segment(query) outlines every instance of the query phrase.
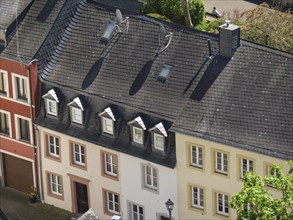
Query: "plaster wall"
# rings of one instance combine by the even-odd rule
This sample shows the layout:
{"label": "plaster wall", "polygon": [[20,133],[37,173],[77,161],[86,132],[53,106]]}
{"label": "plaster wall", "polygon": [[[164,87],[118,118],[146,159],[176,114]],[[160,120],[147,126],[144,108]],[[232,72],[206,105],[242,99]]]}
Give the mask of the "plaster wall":
{"label": "plaster wall", "polygon": [[[240,163],[239,155],[253,160],[255,164],[254,167],[254,172],[262,176],[264,176],[266,172],[266,164],[269,163],[282,165],[286,173],[289,168],[286,164],[286,161],[244,150],[193,137],[184,135],[177,133],[176,138],[177,166],[178,197],[179,219],[222,219],[228,217],[217,215],[215,213],[215,199],[213,199],[216,190],[217,191],[227,193],[231,202],[230,198],[242,189],[242,182],[239,177]],[[216,175],[213,170],[214,166],[213,154],[212,151],[214,149],[225,151],[229,153],[228,164],[228,176]],[[190,190],[189,192],[190,185],[196,185],[202,187],[205,191],[205,197],[204,210],[192,208],[190,202]],[[190,158],[189,149],[190,144],[198,145],[204,148],[203,165],[203,169],[200,169],[190,166]],[[230,219],[236,219],[236,212],[230,208]],[[277,194],[276,191],[272,190],[272,194]]]}

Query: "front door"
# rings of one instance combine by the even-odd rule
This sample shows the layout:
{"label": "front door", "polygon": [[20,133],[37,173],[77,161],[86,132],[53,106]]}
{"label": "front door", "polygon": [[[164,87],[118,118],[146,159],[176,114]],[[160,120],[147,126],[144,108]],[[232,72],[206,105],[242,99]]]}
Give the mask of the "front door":
{"label": "front door", "polygon": [[83,213],[87,211],[88,211],[89,207],[88,206],[88,199],[87,186],[83,184],[76,182],[75,183],[76,194],[77,204],[77,209],[78,213]]}

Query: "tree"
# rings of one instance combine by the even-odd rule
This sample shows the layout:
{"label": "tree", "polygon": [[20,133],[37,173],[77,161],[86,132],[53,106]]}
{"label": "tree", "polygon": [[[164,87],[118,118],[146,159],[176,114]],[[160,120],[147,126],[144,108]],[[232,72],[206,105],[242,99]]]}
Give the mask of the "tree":
{"label": "tree", "polygon": [[188,0],[182,0],[183,12],[184,12],[185,22],[186,26],[191,27],[193,27],[193,24],[192,23],[190,14],[189,9],[189,4]]}
{"label": "tree", "polygon": [[[246,172],[243,182],[243,187],[241,191],[237,194],[232,197],[231,207],[236,210],[238,219],[248,218],[246,219],[273,220],[277,218],[281,220],[289,220],[293,219],[293,161],[289,161],[290,169],[287,175],[285,175],[282,169],[279,165],[273,165],[270,170],[270,174],[263,179],[260,176],[250,172]],[[270,193],[269,189],[272,187],[280,193],[280,197],[274,198]]]}
{"label": "tree", "polygon": [[147,14],[154,13],[162,15],[168,18],[173,22],[179,24],[185,24],[185,16],[187,12],[186,10],[188,10],[190,15],[191,23],[192,24],[188,23],[187,26],[200,24],[199,23],[203,20],[204,14],[204,7],[203,0],[159,0],[161,1],[155,0],[146,0],[147,4],[146,4],[142,7],[141,12]]}

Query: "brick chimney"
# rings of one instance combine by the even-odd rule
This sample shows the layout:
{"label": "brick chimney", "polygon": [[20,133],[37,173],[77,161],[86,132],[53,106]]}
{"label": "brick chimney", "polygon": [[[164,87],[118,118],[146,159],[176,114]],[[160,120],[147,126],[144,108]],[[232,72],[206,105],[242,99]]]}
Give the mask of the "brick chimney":
{"label": "brick chimney", "polygon": [[230,24],[231,21],[230,20],[226,20],[224,25],[219,26],[220,32],[220,55],[226,57],[232,57],[237,48],[239,47],[240,43],[240,28],[236,25]]}

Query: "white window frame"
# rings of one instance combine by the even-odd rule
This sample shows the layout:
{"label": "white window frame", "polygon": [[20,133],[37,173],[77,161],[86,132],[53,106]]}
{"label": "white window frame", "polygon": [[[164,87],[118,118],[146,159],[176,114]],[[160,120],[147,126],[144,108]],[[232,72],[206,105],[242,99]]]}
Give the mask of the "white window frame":
{"label": "white window frame", "polygon": [[[13,98],[16,100],[27,103],[30,103],[30,94],[29,81],[28,77],[27,77],[13,73],[12,74],[13,90]],[[24,80],[25,80],[25,85],[27,89],[27,100],[18,97],[18,93],[17,78]]]}
{"label": "white window frame", "polygon": [[[119,208],[120,210],[119,203],[119,195],[115,193],[107,191],[106,190],[107,204],[107,210],[110,212],[114,213],[119,214]],[[112,195],[112,199],[114,200],[110,200],[110,194]],[[110,204],[111,203],[113,207],[113,209],[111,209]],[[116,210],[115,205],[117,205],[118,210]],[[117,201],[115,201],[115,195],[117,199]]]}
{"label": "white window frame", "polygon": [[[144,215],[145,211],[143,206],[140,205],[135,203],[130,202],[128,203],[129,205],[129,219],[132,220],[144,220]],[[136,207],[136,211],[135,212],[134,207]],[[142,209],[142,214],[141,212]]]}
{"label": "white window frame", "polygon": [[[114,158],[116,157],[116,160],[117,160],[117,156],[110,154],[105,152],[104,155],[104,165],[105,169],[104,172],[109,175],[114,176],[116,177],[117,175],[117,163]],[[110,170],[108,170],[108,166],[106,165],[110,165]]]}
{"label": "white window frame", "polygon": [[[191,145],[190,148],[190,162],[191,166],[202,168],[203,168],[203,148],[199,146],[195,145]],[[195,153],[194,155],[194,150],[192,149],[195,149]],[[201,149],[201,153],[200,155],[200,151]]]}
{"label": "white window frame", "polygon": [[[143,166],[144,178],[144,187],[150,189],[157,191],[158,189],[158,169],[148,164],[146,164]],[[148,168],[150,172],[148,174]]]}
{"label": "white window frame", "polygon": [[[229,216],[229,196],[225,194],[221,193],[216,193],[216,210],[217,214],[228,216]],[[224,210],[220,210],[220,206],[221,204],[219,203],[222,203],[222,209]],[[228,212],[224,211],[227,209],[225,208],[228,208]],[[221,201],[223,202],[220,202]]]}
{"label": "white window frame", "polygon": [[[192,186],[191,189],[191,203],[192,207],[198,208],[200,209],[204,209],[204,189],[196,186]],[[197,193],[196,198],[195,196],[195,190]],[[195,198],[197,200],[197,204],[195,201]]]}
{"label": "white window frame", "polygon": [[[46,98],[45,97],[46,105],[46,113],[50,115],[57,116],[58,114],[58,105],[56,101]],[[50,106],[50,104],[53,104],[55,108],[55,111],[51,111]]]}
{"label": "white window frame", "polygon": [[[81,165],[81,166],[85,166],[86,160],[86,150],[85,146],[75,143],[72,143],[73,160],[74,164]],[[78,151],[76,151],[75,147],[78,146]],[[76,155],[78,155],[79,162],[77,159],[76,159]],[[84,159],[84,162],[82,162],[82,155]],[[84,152],[83,154],[82,152],[82,147]]]}
{"label": "white window frame", "polygon": [[[70,105],[71,111],[71,116],[72,122],[79,124],[83,124],[83,111],[82,109],[71,106]],[[78,114],[78,118],[76,113],[78,112],[80,113],[80,117]]]}
{"label": "white window frame", "polygon": [[[62,176],[53,174],[51,173],[49,173],[50,188],[50,192],[53,194],[60,196],[62,196]],[[55,185],[55,190],[54,188]]]}
{"label": "white window frame", "polygon": [[[253,172],[254,168],[254,161],[246,158],[241,158],[241,178],[244,178],[245,172]],[[250,166],[250,162],[252,163],[252,167]],[[243,167],[246,166],[246,169]],[[246,160],[246,162],[243,161]]]}
{"label": "white window frame", "polygon": [[[165,138],[164,136],[160,134],[154,133],[154,148],[162,151],[165,151]],[[162,146],[159,146],[157,141],[157,137],[163,138],[162,139]]]}
{"label": "white window frame", "polygon": [[[137,126],[132,126],[133,141],[134,142],[142,145],[144,141],[144,130],[141,128],[135,127]],[[138,139],[135,132],[136,130],[141,131],[141,139]]]}
{"label": "white window frame", "polygon": [[[228,158],[228,154],[220,151],[215,151],[215,171],[219,173],[226,174],[228,174],[228,169],[229,164],[228,163],[229,163]],[[226,159],[227,163],[226,167],[227,170],[225,170],[225,154],[227,158]],[[220,161],[218,161],[218,154],[217,156],[218,152],[221,156],[220,159]],[[220,164],[220,168],[218,170],[218,164]]]}
{"label": "white window frame", "polygon": [[[1,110],[0,108],[0,111],[1,113],[6,115],[7,116],[7,120],[9,128],[9,135],[7,136],[12,137],[12,133],[11,118],[11,113],[7,111]],[[2,133],[0,134],[7,135],[6,133]]]}
{"label": "white window frame", "polygon": [[[29,143],[33,144],[32,143],[33,140],[32,135],[32,123],[31,119],[20,115],[15,114],[14,117],[15,121],[16,135],[16,139],[22,141],[22,140],[20,136],[21,132],[20,129],[19,119],[23,119],[28,121],[29,123],[30,140]],[[25,139],[24,141],[26,141]]]}
{"label": "white window frame", "polygon": [[[102,119],[102,129],[103,133],[106,133],[112,135],[114,134],[114,121],[111,119],[105,117],[101,117]],[[111,129],[109,130],[108,128],[110,127]]]}
{"label": "white window frame", "polygon": [[2,78],[3,82],[4,92],[0,92],[0,95],[9,97],[9,89],[8,76],[7,71],[5,71],[1,69],[0,70],[0,78]]}
{"label": "white window frame", "polygon": [[[59,138],[52,135],[47,135],[48,141],[47,139],[48,145],[48,154],[51,156],[58,158],[60,157],[60,140]],[[51,136],[53,138],[53,142],[52,144],[50,140]],[[53,151],[55,152],[51,152],[51,146],[53,147]],[[58,145],[57,143],[56,139],[57,141],[58,139]],[[58,152],[57,154],[57,150],[58,148]]]}

